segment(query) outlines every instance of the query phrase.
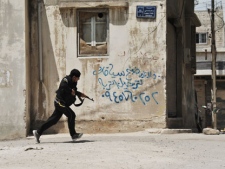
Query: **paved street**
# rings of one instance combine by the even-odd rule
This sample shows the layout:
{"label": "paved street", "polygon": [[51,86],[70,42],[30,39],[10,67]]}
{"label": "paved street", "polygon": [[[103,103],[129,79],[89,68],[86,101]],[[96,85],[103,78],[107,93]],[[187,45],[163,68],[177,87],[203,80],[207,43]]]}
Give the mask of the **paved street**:
{"label": "paved street", "polygon": [[86,134],[78,141],[74,143],[70,141],[69,134],[45,135],[41,136],[41,144],[35,144],[34,137],[32,136],[25,139],[10,141],[4,141],[0,142],[0,169],[7,169],[61,169],[65,168],[70,169],[139,169],[181,169],[196,169],[225,168],[225,134],[217,135],[208,135],[192,133],[180,134],[151,134],[146,131],[145,132],[110,134]]}

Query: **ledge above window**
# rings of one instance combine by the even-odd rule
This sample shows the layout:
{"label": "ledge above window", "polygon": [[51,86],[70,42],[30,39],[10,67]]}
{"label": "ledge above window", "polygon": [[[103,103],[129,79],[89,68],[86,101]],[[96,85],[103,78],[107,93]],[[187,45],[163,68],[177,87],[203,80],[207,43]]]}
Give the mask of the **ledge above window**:
{"label": "ledge above window", "polygon": [[128,2],[111,1],[106,1],[108,2],[60,2],[59,4],[59,8],[128,8]]}

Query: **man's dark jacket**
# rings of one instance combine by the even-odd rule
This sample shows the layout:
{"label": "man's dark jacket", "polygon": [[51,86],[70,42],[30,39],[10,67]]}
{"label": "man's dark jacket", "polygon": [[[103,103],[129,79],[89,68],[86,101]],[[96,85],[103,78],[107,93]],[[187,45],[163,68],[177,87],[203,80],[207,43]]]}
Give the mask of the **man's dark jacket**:
{"label": "man's dark jacket", "polygon": [[75,92],[75,95],[77,95],[79,97],[80,97],[82,93],[78,91],[77,90],[77,82],[72,82],[72,78],[69,76],[64,77],[61,81],[60,84],[60,85],[57,91],[56,92],[56,97],[59,101],[60,99],[60,103],[65,105],[66,106],[71,106],[76,100],[76,96],[71,95],[72,91],[72,88]]}

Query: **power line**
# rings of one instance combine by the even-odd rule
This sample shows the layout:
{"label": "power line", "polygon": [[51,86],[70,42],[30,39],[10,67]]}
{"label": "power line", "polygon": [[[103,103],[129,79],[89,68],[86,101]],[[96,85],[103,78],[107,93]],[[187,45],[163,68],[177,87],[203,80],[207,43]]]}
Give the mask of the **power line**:
{"label": "power line", "polygon": [[216,13],[217,17],[221,19],[222,21],[222,26],[216,30],[214,31],[217,31],[223,28],[225,24],[224,20],[221,16],[220,17],[216,11]]}

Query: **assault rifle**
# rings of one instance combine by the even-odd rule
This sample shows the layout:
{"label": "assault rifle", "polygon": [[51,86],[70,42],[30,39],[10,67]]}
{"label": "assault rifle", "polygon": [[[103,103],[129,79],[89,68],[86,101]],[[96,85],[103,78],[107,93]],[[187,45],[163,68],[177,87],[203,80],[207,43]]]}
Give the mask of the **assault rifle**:
{"label": "assault rifle", "polygon": [[[77,96],[80,101],[80,103],[76,104],[74,103],[75,106],[78,107],[82,105],[85,99],[85,97],[83,100],[81,97]],[[90,100],[94,102],[93,98],[91,98],[87,96],[86,98]]]}

